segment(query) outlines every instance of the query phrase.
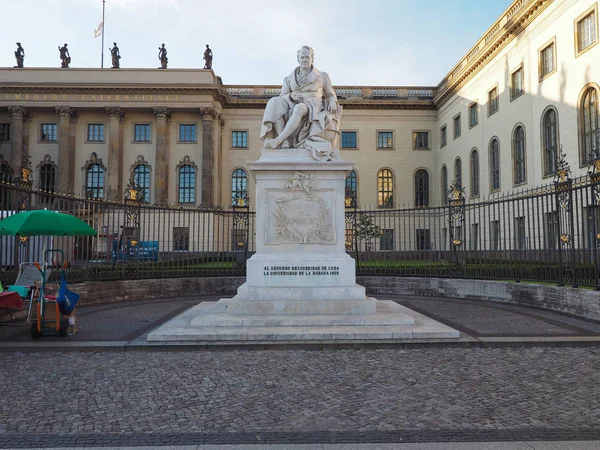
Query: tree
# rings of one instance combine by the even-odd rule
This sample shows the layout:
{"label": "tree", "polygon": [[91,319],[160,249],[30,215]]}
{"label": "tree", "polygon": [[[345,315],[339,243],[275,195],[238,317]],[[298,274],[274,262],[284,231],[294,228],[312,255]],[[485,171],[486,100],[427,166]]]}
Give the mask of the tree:
{"label": "tree", "polygon": [[359,242],[363,240],[370,240],[378,237],[382,235],[382,231],[380,226],[374,224],[374,220],[372,216],[369,216],[363,213],[355,216],[355,228],[354,232],[355,242],[355,257],[357,264],[359,261]]}

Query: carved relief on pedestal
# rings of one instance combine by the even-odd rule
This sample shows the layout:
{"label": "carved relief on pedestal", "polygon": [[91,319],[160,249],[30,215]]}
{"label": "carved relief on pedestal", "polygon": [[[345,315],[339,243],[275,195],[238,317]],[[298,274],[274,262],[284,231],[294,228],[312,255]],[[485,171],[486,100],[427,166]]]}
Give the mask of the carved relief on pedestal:
{"label": "carved relief on pedestal", "polygon": [[334,224],[334,198],[332,189],[314,189],[318,181],[316,175],[308,175],[300,172],[296,172],[284,185],[282,189],[267,189],[266,195],[267,213],[266,244],[294,243],[305,244],[335,244],[336,240]]}

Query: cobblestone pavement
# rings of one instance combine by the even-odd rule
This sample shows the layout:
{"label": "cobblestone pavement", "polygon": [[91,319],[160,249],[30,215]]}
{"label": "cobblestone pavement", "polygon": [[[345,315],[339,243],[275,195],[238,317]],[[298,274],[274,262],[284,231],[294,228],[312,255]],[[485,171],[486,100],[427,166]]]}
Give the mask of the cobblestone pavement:
{"label": "cobblestone pavement", "polygon": [[6,353],[0,353],[0,448],[150,445],[307,443],[326,443],[565,440],[600,439],[600,347],[579,347],[571,348],[457,348],[305,351],[301,350],[241,351]]}

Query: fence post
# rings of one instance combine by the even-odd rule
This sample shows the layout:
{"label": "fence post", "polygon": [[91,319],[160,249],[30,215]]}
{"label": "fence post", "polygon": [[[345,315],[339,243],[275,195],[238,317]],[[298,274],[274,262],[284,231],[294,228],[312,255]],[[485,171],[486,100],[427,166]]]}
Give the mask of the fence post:
{"label": "fence post", "polygon": [[554,183],[555,189],[556,206],[558,213],[558,245],[560,270],[559,275],[559,285],[571,284],[577,288],[575,271],[573,266],[575,262],[573,241],[574,237],[574,229],[572,199],[572,182],[570,166],[566,160],[566,156],[562,151],[562,146],[558,160]]}
{"label": "fence post", "polygon": [[451,263],[449,276],[452,278],[453,275],[466,277],[466,265],[464,235],[465,235],[464,224],[465,209],[466,201],[464,195],[464,188],[455,179],[449,189],[449,199],[448,203],[449,213],[449,234],[451,253]]}
{"label": "fence post", "polygon": [[[235,244],[234,255],[243,250],[243,260],[236,257],[236,264],[238,267],[246,269],[246,262],[248,258],[249,226],[250,207],[249,198],[243,190],[241,193],[236,193],[233,202],[233,228],[234,236],[236,240]],[[243,233],[243,240],[239,239]],[[237,232],[241,230],[241,234]],[[235,275],[235,267],[233,271]]]}
{"label": "fence post", "polygon": [[[128,236],[129,238],[128,242],[123,242],[123,252],[127,252],[127,260],[129,263],[129,254],[130,248],[134,250],[135,256],[134,262],[135,264],[135,278],[139,278],[139,268],[140,264],[139,257],[140,223],[139,220],[141,209],[141,203],[144,199],[144,190],[138,185],[136,183],[134,179],[130,179],[126,189],[124,200],[125,208],[125,227],[134,229],[133,236]],[[122,264],[124,269],[125,264]]]}
{"label": "fence post", "polygon": [[590,182],[590,196],[592,203],[591,211],[592,225],[592,230],[587,232],[590,239],[590,244],[591,246],[593,241],[594,268],[594,282],[596,286],[595,289],[600,291],[600,281],[599,252],[600,239],[599,220],[598,214],[600,209],[600,150],[595,150],[592,156],[588,170],[588,174]]}

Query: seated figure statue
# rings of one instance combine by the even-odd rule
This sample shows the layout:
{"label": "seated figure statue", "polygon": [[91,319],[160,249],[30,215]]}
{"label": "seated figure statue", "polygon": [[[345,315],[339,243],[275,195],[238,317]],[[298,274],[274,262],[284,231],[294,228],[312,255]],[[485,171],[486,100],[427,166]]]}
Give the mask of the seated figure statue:
{"label": "seated figure statue", "polygon": [[265,149],[291,148],[303,148],[309,150],[314,158],[320,160],[330,160],[339,158],[339,125],[341,118],[342,107],[338,104],[336,95],[327,73],[318,71],[313,65],[314,57],[314,50],[310,47],[304,46],[296,53],[299,65],[291,74],[284,79],[280,96],[271,98],[268,102],[264,113],[261,131],[261,138]]}

